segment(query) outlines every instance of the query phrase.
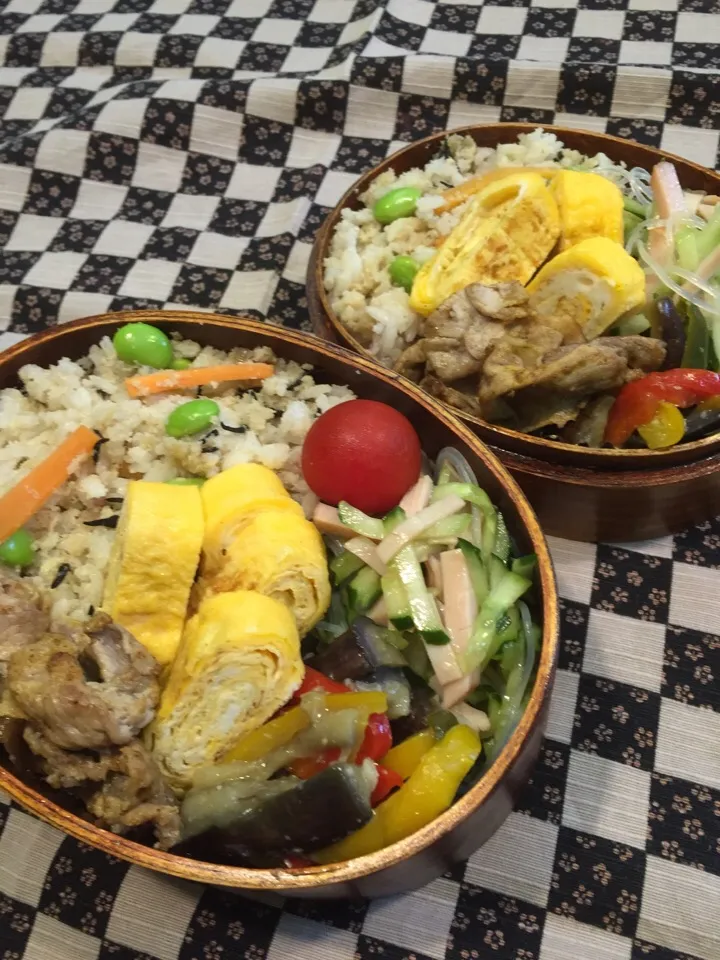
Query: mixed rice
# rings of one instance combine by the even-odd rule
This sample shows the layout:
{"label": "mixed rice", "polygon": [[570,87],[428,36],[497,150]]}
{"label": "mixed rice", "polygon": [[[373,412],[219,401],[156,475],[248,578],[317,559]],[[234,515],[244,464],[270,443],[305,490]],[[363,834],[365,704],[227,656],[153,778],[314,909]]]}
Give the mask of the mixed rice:
{"label": "mixed rice", "polygon": [[0,419],[3,441],[0,451],[0,496],[50,453],[76,426],[85,425],[102,436],[93,459],[81,463],[74,475],[26,527],[36,539],[37,561],[28,571],[50,594],[54,618],[83,619],[100,604],[113,535],[129,479],[165,481],[182,476],[208,477],[242,462],[258,462],[276,471],[290,492],[300,501],[308,493],[299,466],[300,445],[315,418],[331,407],[354,396],[348,387],[316,383],[309,366],[276,359],[269,348],[235,349],[227,353],[189,341],[174,340],[174,355],[192,360],[195,367],[252,360],[275,363],[275,374],[248,391],[231,385],[202,389],[202,395],[214,397],[222,411],[215,428],[196,436],[174,440],[164,430],[169,412],[188,399],[187,393],[130,399],[124,384],[125,377],[150,370],[132,367],[118,359],[110,338],[105,338],[79,362],[64,358],[48,369],[28,364],[18,374],[24,388],[0,390]]}

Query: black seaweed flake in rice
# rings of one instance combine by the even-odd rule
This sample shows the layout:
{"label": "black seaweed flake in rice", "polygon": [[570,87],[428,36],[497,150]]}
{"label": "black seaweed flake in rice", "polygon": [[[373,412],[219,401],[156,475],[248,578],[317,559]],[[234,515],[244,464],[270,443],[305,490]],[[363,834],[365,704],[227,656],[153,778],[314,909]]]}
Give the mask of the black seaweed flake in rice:
{"label": "black seaweed flake in rice", "polygon": [[114,529],[117,527],[119,520],[119,514],[107,517],[99,518],[95,520],[85,521],[84,524],[89,527],[105,527],[110,529]]}
{"label": "black seaweed flake in rice", "polygon": [[124,498],[120,497],[106,497],[105,499],[106,503],[111,504],[121,504],[124,502]]}
{"label": "black seaweed flake in rice", "polygon": [[225,430],[232,433],[238,434],[242,434],[247,432],[247,426],[242,424],[235,426],[229,425],[221,421],[220,423],[220,427]]}
{"label": "black seaweed flake in rice", "polygon": [[55,576],[51,584],[51,589],[55,589],[60,586],[66,577],[71,571],[71,565],[67,563],[61,563],[59,566]]}
{"label": "black seaweed flake in rice", "polygon": [[95,613],[95,609],[94,605],[91,604],[88,609],[88,616],[92,617]]}
{"label": "black seaweed flake in rice", "polygon": [[98,440],[93,449],[93,453],[92,455],[94,464],[97,464],[99,459],[100,449],[102,445],[108,442],[108,438],[106,438],[100,435]]}
{"label": "black seaweed flake in rice", "polygon": [[219,447],[208,443],[211,439],[219,435],[219,431],[216,429],[212,429],[207,433],[203,439],[201,447],[201,452],[205,454],[218,453]]}

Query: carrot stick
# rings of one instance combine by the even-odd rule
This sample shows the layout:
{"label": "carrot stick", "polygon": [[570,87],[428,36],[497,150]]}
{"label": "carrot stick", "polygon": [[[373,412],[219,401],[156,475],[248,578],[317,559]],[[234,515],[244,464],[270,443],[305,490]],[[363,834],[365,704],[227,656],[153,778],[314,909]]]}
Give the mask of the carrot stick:
{"label": "carrot stick", "polygon": [[193,368],[189,368],[181,371],[165,370],[146,375],[139,375],[126,379],[125,384],[129,395],[134,398],[160,393],[182,390],[217,382],[236,381],[257,381],[266,379],[275,372],[272,364],[248,362],[235,364]]}
{"label": "carrot stick", "polygon": [[440,214],[447,212],[457,207],[495,181],[519,173],[534,173],[546,176],[551,176],[557,174],[559,168],[551,167],[525,167],[515,166],[495,169],[481,176],[473,178],[447,190],[441,194],[444,200],[443,205],[436,208],[434,212]]}
{"label": "carrot stick", "polygon": [[4,541],[24,525],[34,514],[38,512],[56,490],[66,481],[76,465],[78,460],[90,454],[100,438],[96,433],[84,426],[80,426],[67,437],[60,444],[48,457],[35,467],[12,488],[0,498],[0,542]]}

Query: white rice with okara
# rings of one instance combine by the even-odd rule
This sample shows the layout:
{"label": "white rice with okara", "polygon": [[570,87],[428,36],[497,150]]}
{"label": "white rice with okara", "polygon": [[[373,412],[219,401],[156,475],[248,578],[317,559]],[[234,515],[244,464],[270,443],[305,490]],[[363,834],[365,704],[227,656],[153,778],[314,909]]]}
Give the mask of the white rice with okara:
{"label": "white rice with okara", "polygon": [[[623,166],[614,163],[602,152],[591,158],[565,147],[555,134],[539,129],[521,136],[516,143],[502,144],[494,148],[479,147],[470,136],[450,135],[445,142],[447,155],[434,158],[422,168],[414,168],[398,175],[391,168],[380,174],[360,197],[362,207],[356,210],[344,209],[331,239],[329,254],[324,263],[324,280],[332,310],[349,331],[383,363],[391,366],[406,347],[417,338],[421,317],[410,306],[409,295],[403,287],[393,285],[388,270],[391,261],[399,255],[408,255],[422,265],[436,253],[436,241],[447,236],[460,220],[470,200],[445,213],[437,214],[436,209],[443,205],[442,191],[498,168],[553,166],[598,172],[618,183],[624,182]],[[372,208],[377,201],[393,188],[414,187],[422,191],[414,216],[403,217],[384,226],[375,219]]]}
{"label": "white rice with okara", "polygon": [[109,338],[104,339],[79,361],[63,359],[49,369],[27,364],[18,374],[24,389],[8,388],[0,392],[0,496],[6,492],[82,424],[96,431],[102,438],[93,458],[86,458],[48,504],[25,527],[36,539],[36,564],[27,570],[49,594],[55,619],[83,619],[100,604],[114,530],[109,526],[86,526],[88,522],[118,517],[129,479],[165,481],[179,477],[208,477],[239,463],[256,462],[275,470],[293,496],[301,501],[308,492],[299,465],[301,444],[313,420],[327,409],[354,396],[348,387],[316,383],[309,366],[276,359],[268,348],[236,349],[227,353],[189,341],[174,341],[174,355],[192,360],[193,367],[251,360],[276,363],[274,374],[251,389],[238,389],[236,384],[204,387],[201,395],[214,397],[220,408],[220,416],[209,431],[179,440],[168,436],[165,428],[169,412],[192,397],[187,391],[130,399],[123,381],[131,375],[152,371],[120,362]]}

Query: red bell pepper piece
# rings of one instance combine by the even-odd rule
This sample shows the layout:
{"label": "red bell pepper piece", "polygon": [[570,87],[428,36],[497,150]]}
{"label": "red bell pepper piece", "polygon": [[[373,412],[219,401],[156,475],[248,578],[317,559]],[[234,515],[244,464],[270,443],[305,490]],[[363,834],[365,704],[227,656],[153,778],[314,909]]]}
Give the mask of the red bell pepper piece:
{"label": "red bell pepper piece", "polygon": [[682,408],[692,406],[707,398],[720,395],[720,375],[710,371],[678,368],[666,371],[651,373],[640,379],[627,384],[621,389],[610,411],[605,431],[605,441],[617,447],[622,446],[637,428],[653,420],[661,400]]}
{"label": "red bell pepper piece", "polygon": [[331,679],[318,671],[306,666],[304,679],[294,696],[295,699],[299,698],[311,691],[320,689],[327,693],[346,693],[351,689],[344,684]]}
{"label": "red bell pepper piece", "polygon": [[374,807],[384,800],[393,790],[403,785],[403,780],[400,774],[377,763],[378,780],[371,797],[371,805]]}
{"label": "red bell pepper piece", "polygon": [[295,759],[289,766],[290,771],[299,778],[305,780],[309,779],[317,773],[322,771],[332,763],[338,760],[341,754],[341,748],[337,747],[333,747],[312,756],[299,758]]}
{"label": "red bell pepper piece", "polygon": [[315,866],[315,864],[309,859],[295,855],[286,855],[284,859],[286,868],[291,869],[295,869]]}
{"label": "red bell pepper piece", "polygon": [[376,713],[370,715],[363,740],[356,755],[355,762],[359,764],[368,758],[378,762],[389,750],[392,746],[392,737],[389,717],[385,714]]}

